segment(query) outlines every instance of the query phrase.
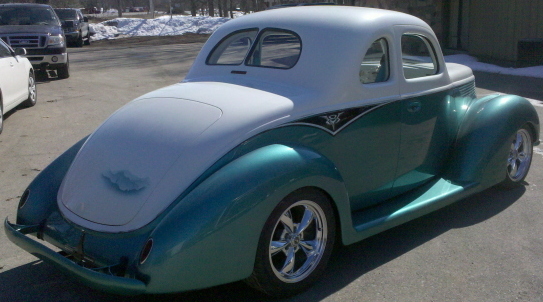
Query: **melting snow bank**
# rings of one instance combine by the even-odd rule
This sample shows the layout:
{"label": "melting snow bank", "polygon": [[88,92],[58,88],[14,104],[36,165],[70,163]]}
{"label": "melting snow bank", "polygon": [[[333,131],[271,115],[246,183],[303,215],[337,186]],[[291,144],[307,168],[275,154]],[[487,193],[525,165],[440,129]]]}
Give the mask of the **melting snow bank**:
{"label": "melting snow bank", "polygon": [[139,36],[158,36],[181,35],[188,33],[205,34],[210,34],[231,18],[214,17],[173,16],[173,19],[168,16],[163,16],[155,19],[123,18],[118,18],[96,24],[90,24],[91,30],[96,33],[90,38],[93,41],[105,39],[110,39]]}
{"label": "melting snow bank", "polygon": [[530,77],[543,78],[543,66],[539,66],[520,68],[513,68],[501,67],[494,65],[486,63],[478,62],[476,58],[468,55],[462,54],[454,55],[445,56],[445,62],[457,63],[469,66],[472,70],[492,73],[496,73],[509,75],[522,76]]}

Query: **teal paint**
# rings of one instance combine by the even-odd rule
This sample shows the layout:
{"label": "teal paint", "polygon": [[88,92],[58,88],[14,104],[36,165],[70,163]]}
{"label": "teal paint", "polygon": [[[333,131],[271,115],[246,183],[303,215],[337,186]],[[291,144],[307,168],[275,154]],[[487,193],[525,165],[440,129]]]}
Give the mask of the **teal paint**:
{"label": "teal paint", "polygon": [[[5,222],[6,235],[24,249],[55,265],[68,274],[97,289],[120,294],[172,292],[203,288],[239,280],[250,276],[255,258],[255,251],[264,222],[277,203],[292,191],[305,187],[316,187],[332,199],[339,218],[342,243],[350,244],[436,210],[501,181],[505,172],[505,161],[511,135],[527,121],[537,140],[539,136],[539,122],[536,112],[526,100],[515,96],[487,97],[478,100],[457,88],[431,97],[421,97],[389,103],[369,111],[339,131],[333,133],[309,125],[291,124],[262,133],[248,140],[221,158],[150,224],[134,232],[109,234],[86,230],[64,220],[57,207],[56,193],[64,175],[84,140],[73,146],[39,174],[29,187],[30,194],[26,205],[18,211],[17,226]],[[113,266],[125,262],[124,277],[110,275],[83,268],[25,235],[41,233],[44,239],[70,252],[78,246],[84,232],[84,254],[98,265]],[[139,252],[148,238],[153,238],[154,245],[147,262],[138,265]],[[411,145],[418,143],[426,147],[420,155]],[[420,136],[406,140],[409,132],[421,132]]]}

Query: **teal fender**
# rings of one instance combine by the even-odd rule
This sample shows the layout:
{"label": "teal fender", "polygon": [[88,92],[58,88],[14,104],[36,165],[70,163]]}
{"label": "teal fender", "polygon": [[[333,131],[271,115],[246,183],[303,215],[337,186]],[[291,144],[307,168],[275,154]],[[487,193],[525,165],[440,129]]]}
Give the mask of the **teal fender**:
{"label": "teal fender", "polygon": [[[85,137],[68,149],[43,170],[38,175],[30,184],[25,191],[22,197],[17,214],[17,224],[24,225],[32,225],[41,223],[45,219],[56,209],[57,193],[63,179],[73,160],[88,137]],[[21,208],[22,202],[25,202],[25,206]]]}
{"label": "teal fender", "polygon": [[151,235],[154,242],[149,258],[138,268],[142,279],[146,279],[148,292],[171,292],[198,289],[240,280],[249,277],[253,269],[258,241],[265,222],[272,211],[283,198],[297,189],[310,186],[319,188],[328,194],[335,203],[336,210],[341,213],[349,213],[349,202],[341,176],[331,162],[313,150],[275,144],[256,149],[228,163],[203,180],[178,202],[162,219]]}
{"label": "teal fender", "polygon": [[506,175],[506,165],[511,143],[511,139],[518,129],[527,124],[531,131],[535,143],[539,138],[539,121],[537,113],[532,105],[526,99],[512,95],[493,95],[476,100],[468,109],[459,128],[451,159],[451,164],[447,178],[457,183],[478,182],[480,191],[504,180]]}

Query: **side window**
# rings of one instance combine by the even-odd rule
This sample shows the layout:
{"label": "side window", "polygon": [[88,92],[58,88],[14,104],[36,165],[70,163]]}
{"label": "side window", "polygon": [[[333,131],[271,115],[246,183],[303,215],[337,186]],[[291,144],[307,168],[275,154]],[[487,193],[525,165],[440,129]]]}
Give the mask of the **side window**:
{"label": "side window", "polygon": [[433,75],[438,73],[438,67],[434,50],[428,40],[423,36],[416,34],[404,34],[401,39],[402,53],[402,60],[404,76],[407,79],[418,78]]}
{"label": "side window", "polygon": [[258,32],[258,29],[250,29],[236,32],[226,37],[217,44],[208,57],[205,64],[212,65],[240,65],[244,60]]}
{"label": "side window", "polygon": [[371,47],[367,51],[364,57],[360,67],[359,76],[361,83],[365,84],[381,82],[387,81],[389,77],[390,73],[390,68],[388,50],[388,45],[386,39],[380,38],[372,43]]}
{"label": "side window", "polygon": [[269,29],[262,32],[258,42],[254,47],[247,61],[247,65],[252,66],[286,69],[292,68],[297,62],[300,56],[301,50],[301,42],[299,37],[294,33],[287,31]]}

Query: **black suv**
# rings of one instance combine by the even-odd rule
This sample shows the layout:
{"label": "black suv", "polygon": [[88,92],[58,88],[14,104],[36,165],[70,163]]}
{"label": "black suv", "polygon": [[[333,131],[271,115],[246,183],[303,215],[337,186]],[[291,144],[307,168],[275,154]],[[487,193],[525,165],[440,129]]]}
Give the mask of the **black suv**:
{"label": "black suv", "polygon": [[25,48],[27,52],[26,56],[35,69],[39,70],[43,73],[48,69],[56,70],[59,78],[69,78],[69,60],[63,31],[61,27],[61,22],[50,5],[20,3],[22,4],[0,4],[0,38],[13,48]]}
{"label": "black suv", "polygon": [[88,22],[88,18],[84,16],[81,10],[73,8],[55,8],[54,10],[60,19],[62,23],[62,27],[66,38],[68,43],[75,45],[77,47],[82,47],[84,43],[86,45],[90,45],[90,38],[91,34],[89,28]]}

